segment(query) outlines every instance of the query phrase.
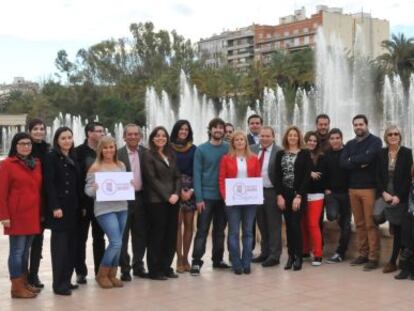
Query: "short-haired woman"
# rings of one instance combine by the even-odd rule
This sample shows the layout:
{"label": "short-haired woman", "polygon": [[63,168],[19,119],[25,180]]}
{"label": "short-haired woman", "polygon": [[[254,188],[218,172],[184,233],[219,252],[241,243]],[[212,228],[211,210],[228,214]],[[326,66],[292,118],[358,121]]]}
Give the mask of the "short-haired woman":
{"label": "short-haired woman", "polygon": [[383,273],[390,273],[397,270],[397,261],[401,248],[401,227],[402,219],[408,209],[408,199],[411,182],[411,168],[413,163],[412,150],[402,146],[402,138],[400,130],[397,126],[392,125],[386,128],[384,135],[384,141],[387,145],[379,152],[377,160],[377,192],[380,197],[376,202],[374,216],[377,222],[381,222],[381,218],[389,221],[390,227],[394,235],[392,253],[388,263],[383,268]]}
{"label": "short-haired woman", "polygon": [[29,285],[26,278],[27,274],[29,253],[32,242],[35,235],[40,233],[40,215],[41,193],[42,177],[40,161],[32,157],[32,141],[28,133],[18,133],[12,138],[11,147],[8,157],[0,162],[0,222],[4,228],[4,234],[9,235],[9,241],[10,249],[8,261],[8,265],[11,282],[11,296],[14,298],[34,298],[39,291]]}
{"label": "short-haired woman", "polygon": [[[126,226],[128,205],[128,201],[107,201],[99,202],[95,200],[94,205],[94,214],[99,225],[107,236],[109,243],[105,251],[96,276],[96,280],[101,288],[123,287],[122,281],[117,278],[117,272],[121,251],[123,234]],[[123,162],[119,161],[117,155],[117,149],[115,139],[109,136],[104,136],[99,140],[96,152],[97,156],[95,161],[89,169],[87,173],[85,189],[85,193],[91,197],[96,197],[96,193],[98,186],[96,183],[96,174],[102,172],[125,172],[126,168]]]}
{"label": "short-haired woman", "polygon": [[148,239],[147,262],[150,278],[156,280],[166,280],[170,278],[177,278],[178,276],[171,267],[176,249],[178,216],[179,208],[177,204],[181,193],[181,175],[176,163],[176,158],[171,149],[169,136],[167,131],[162,125],[154,128],[149,137],[149,150],[147,150],[143,159],[144,166],[143,167],[144,178],[146,182],[144,190],[144,196],[146,197],[149,225]]}
{"label": "short-haired woman", "polygon": [[80,171],[74,155],[74,146],[73,133],[71,129],[67,127],[61,127],[56,130],[53,140],[53,149],[47,154],[44,166],[44,172],[46,196],[46,227],[51,228],[51,250],[53,277],[53,289],[55,294],[60,295],[71,295],[71,291],[79,286],[71,284],[71,278],[73,273],[76,253],[76,239],[78,219],[78,212],[80,192]]}
{"label": "short-haired woman", "polygon": [[[243,273],[250,274],[251,268],[253,237],[253,228],[256,212],[257,205],[249,205],[229,206],[227,205],[225,209],[228,220],[229,229],[228,238],[228,243],[232,267],[235,274],[240,275]],[[226,197],[225,180],[229,178],[239,178],[260,177],[261,173],[259,160],[255,154],[251,152],[246,135],[240,131],[235,131],[232,136],[230,142],[230,148],[228,153],[222,157],[220,165],[219,180],[219,186],[221,195],[224,201]],[[240,224],[242,227],[242,243],[243,249],[240,253]]]}
{"label": "short-haired woman", "polygon": [[301,221],[303,211],[306,206],[306,196],[308,192],[311,172],[312,161],[309,151],[303,148],[303,138],[300,130],[295,126],[291,126],[286,131],[283,137],[283,150],[279,151],[276,156],[276,175],[277,177],[275,187],[277,195],[277,205],[283,212],[286,223],[286,229],[288,248],[288,260],[284,270],[292,269],[296,271],[302,269],[302,244]]}

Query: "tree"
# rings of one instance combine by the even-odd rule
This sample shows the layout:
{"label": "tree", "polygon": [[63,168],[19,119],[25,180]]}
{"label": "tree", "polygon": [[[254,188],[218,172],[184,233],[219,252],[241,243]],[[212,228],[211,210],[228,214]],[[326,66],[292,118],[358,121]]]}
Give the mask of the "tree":
{"label": "tree", "polygon": [[382,47],[386,49],[387,52],[379,56],[378,60],[383,67],[387,73],[395,73],[399,75],[405,92],[407,94],[409,90],[410,82],[410,77],[414,70],[414,38],[408,38],[403,34],[400,33],[399,35],[393,34],[391,40],[384,40],[382,43]]}

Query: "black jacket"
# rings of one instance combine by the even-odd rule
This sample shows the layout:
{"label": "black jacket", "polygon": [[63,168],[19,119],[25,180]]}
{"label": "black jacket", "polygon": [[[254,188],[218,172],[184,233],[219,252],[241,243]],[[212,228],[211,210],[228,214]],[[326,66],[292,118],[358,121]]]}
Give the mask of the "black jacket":
{"label": "black jacket", "polygon": [[[70,231],[77,227],[77,215],[79,203],[79,197],[81,192],[80,183],[80,174],[79,167],[76,161],[72,158],[69,159],[58,151],[53,149],[46,155],[44,179],[46,192],[46,226],[52,230],[61,231]],[[53,217],[53,210],[62,209],[63,217],[59,219]]]}
{"label": "black jacket", "polygon": [[[88,146],[86,139],[84,143],[75,148],[75,156],[77,161],[79,165],[80,173],[80,185],[81,189],[85,189],[86,180],[86,176],[89,169],[94,162],[96,158],[96,152]],[[89,197],[82,191],[80,198],[80,208],[88,213],[88,214],[93,215],[94,199]]]}
{"label": "black jacket", "polygon": [[343,151],[343,147],[341,150],[335,150],[337,151],[332,150],[328,151],[325,155],[326,170],[325,171],[325,189],[329,190],[335,193],[344,193],[348,192],[349,186],[349,170],[346,169],[340,166],[340,157]]}
{"label": "black jacket", "polygon": [[[301,150],[297,155],[296,160],[294,166],[294,182],[293,189],[295,193],[301,195],[304,199],[309,190],[310,176],[312,162],[310,154],[308,150]],[[283,180],[282,168],[281,164],[282,160],[282,157],[286,151],[282,150],[277,153],[276,158],[276,177],[275,190],[278,195],[283,193],[283,188],[284,188],[282,180]]]}
{"label": "black jacket", "polygon": [[320,172],[321,174],[321,178],[317,180],[310,179],[308,193],[312,194],[313,193],[324,193],[324,192],[326,188],[326,160],[324,155],[320,155],[317,160],[316,165],[312,160],[311,163],[311,167],[310,171],[316,172]]}
{"label": "black jacket", "polygon": [[169,165],[161,158],[159,154],[148,150],[143,153],[143,174],[145,182],[146,182],[144,190],[144,196],[147,202],[152,203],[164,203],[168,202],[169,198],[172,194],[180,195],[181,189],[181,175],[176,164],[175,158],[173,155],[169,160]]}
{"label": "black jacket", "polygon": [[[412,153],[411,149],[404,147],[400,147],[397,156],[395,167],[393,182],[394,194],[401,200],[399,201],[403,203],[407,202],[410,189],[411,181],[411,168],[413,164],[413,160]],[[377,180],[377,187],[378,195],[381,196],[384,191],[387,191],[387,187],[389,179],[388,174],[389,148],[383,148],[379,153],[377,157],[377,172],[376,176]]]}
{"label": "black jacket", "polygon": [[[32,156],[39,159],[41,163],[42,167],[42,176],[44,176],[45,172],[45,162],[47,154],[50,150],[50,144],[44,141],[40,142],[41,143],[34,142],[32,148]],[[42,227],[44,224],[44,222],[46,210],[46,192],[45,187],[46,186],[42,185],[41,210],[41,217]]]}
{"label": "black jacket", "polygon": [[350,140],[345,146],[340,158],[340,163],[342,167],[350,171],[350,183],[349,188],[354,189],[376,189],[376,157],[381,149],[382,143],[380,139],[376,136],[370,134],[360,142],[355,139]]}

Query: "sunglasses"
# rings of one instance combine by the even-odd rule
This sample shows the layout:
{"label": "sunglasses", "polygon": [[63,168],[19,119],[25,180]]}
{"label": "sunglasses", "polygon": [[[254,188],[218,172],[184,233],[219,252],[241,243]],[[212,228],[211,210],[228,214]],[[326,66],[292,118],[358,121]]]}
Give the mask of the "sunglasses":
{"label": "sunglasses", "polygon": [[400,134],[396,132],[390,132],[392,133],[388,133],[387,136],[390,137],[395,136],[399,136]]}

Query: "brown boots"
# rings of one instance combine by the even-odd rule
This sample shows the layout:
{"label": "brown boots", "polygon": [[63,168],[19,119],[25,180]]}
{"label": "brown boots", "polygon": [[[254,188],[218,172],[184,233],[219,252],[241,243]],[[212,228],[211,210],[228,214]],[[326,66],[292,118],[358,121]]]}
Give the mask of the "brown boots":
{"label": "brown boots", "polygon": [[100,266],[98,273],[96,276],[96,280],[100,287],[106,289],[116,287],[123,287],[123,285],[122,281],[117,278],[116,277],[117,271],[117,267],[106,267]]}
{"label": "brown boots", "polygon": [[123,287],[123,282],[115,276],[117,276],[117,267],[113,267],[111,268],[110,269],[109,274],[108,276],[110,281],[114,287]]}
{"label": "brown boots", "polygon": [[11,290],[11,297],[14,298],[34,298],[38,295],[32,291],[28,288],[26,286],[24,277],[21,277],[12,279],[11,280],[12,285]]}

